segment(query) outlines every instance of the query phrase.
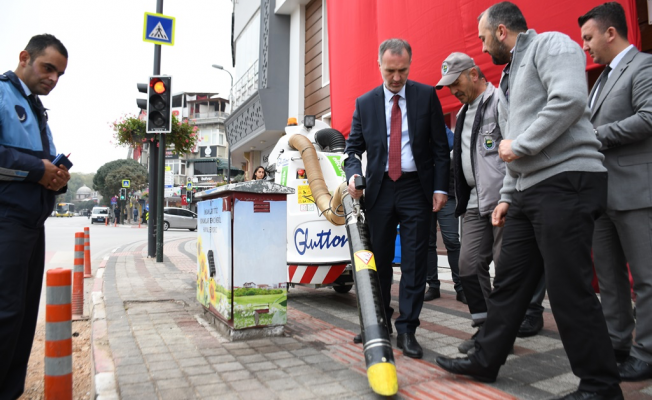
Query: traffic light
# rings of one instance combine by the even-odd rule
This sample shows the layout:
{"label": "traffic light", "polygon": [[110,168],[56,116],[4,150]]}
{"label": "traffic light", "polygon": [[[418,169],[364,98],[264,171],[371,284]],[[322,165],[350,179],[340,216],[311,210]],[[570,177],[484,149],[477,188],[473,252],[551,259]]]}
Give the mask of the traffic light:
{"label": "traffic light", "polygon": [[192,190],[186,192],[186,196],[187,202],[188,204],[192,203],[193,194]]}
{"label": "traffic light", "polygon": [[146,133],[171,133],[172,118],[171,107],[172,103],[171,82],[171,77],[167,76],[151,76],[148,87],[147,104]]}
{"label": "traffic light", "polygon": [[126,200],[126,188],[121,188],[120,191],[120,200]]}

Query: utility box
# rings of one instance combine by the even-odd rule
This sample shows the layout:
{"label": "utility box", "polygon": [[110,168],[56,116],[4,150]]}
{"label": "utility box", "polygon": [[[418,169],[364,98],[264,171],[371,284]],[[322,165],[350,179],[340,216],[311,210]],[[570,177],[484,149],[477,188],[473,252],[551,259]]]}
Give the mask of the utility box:
{"label": "utility box", "polygon": [[286,246],[287,212],[286,195],[294,193],[293,189],[267,181],[260,180],[227,185],[197,194],[198,233],[197,252],[197,299],[214,319],[218,328],[233,340],[280,335],[287,320],[287,257]]}

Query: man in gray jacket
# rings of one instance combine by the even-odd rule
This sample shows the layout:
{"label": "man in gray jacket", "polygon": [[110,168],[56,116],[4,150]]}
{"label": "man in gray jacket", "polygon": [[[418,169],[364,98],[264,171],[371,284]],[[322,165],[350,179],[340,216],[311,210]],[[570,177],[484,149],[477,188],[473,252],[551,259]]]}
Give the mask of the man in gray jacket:
{"label": "man in gray jacket", "polygon": [[[498,145],[502,138],[497,111],[500,97],[502,93],[486,80],[484,75],[471,57],[463,53],[454,52],[443,61],[441,69],[442,77],[436,86],[437,90],[447,86],[453,95],[464,105],[457,115],[453,149],[453,169],[456,204],[455,217],[463,216],[461,252],[459,262],[459,276],[466,296],[474,327],[479,327],[484,323],[487,313],[486,298],[492,290],[490,280],[489,267],[492,261],[498,257],[502,239],[502,228],[491,225],[491,215],[500,198],[499,190],[505,175],[505,164],[498,156]],[[462,343],[459,348],[465,354],[473,345],[473,339]]]}
{"label": "man in gray jacket", "polygon": [[581,48],[567,36],[556,32],[539,34],[527,28],[527,23],[517,6],[506,1],[492,6],[480,16],[478,29],[484,52],[489,53],[496,64],[508,64],[500,85],[509,102],[509,112],[498,154],[508,164],[500,201],[492,216],[492,224],[505,227],[494,287],[488,299],[488,317],[475,342],[475,351],[466,358],[437,357],[437,363],[450,372],[467,375],[482,381],[494,381],[513,344],[523,316],[544,270],[552,310],[573,371],[580,379],[579,389],[563,399],[622,399],[620,380],[600,304],[592,289],[591,241],[595,220],[606,208],[607,175],[589,117],[586,95],[585,58]]}
{"label": "man in gray jacket", "polygon": [[[500,191],[505,175],[505,162],[499,158],[498,147],[502,138],[498,110],[499,102],[506,102],[504,94],[489,82],[471,57],[464,53],[454,52],[442,64],[442,78],[437,85],[437,89],[447,86],[453,95],[464,105],[457,115],[452,159],[455,197],[459,197],[455,209],[455,217],[462,217],[462,244],[459,262],[459,278],[466,296],[474,327],[482,327],[487,315],[486,301],[492,289],[489,270],[491,262],[499,258],[503,227],[493,226],[490,216],[500,200]],[[532,320],[540,321],[531,334],[536,334],[543,326],[541,303],[545,294],[545,285],[540,285],[528,308],[522,327]],[[458,346],[460,352],[466,354],[473,346],[477,331],[471,339],[463,342]]]}
{"label": "man in gray jacket", "polygon": [[[628,42],[627,24],[623,7],[614,1],[594,8],[579,19],[584,48],[596,63],[606,65],[605,70],[590,92],[591,119],[609,172],[607,210],[596,222],[593,246],[595,265],[600,287],[602,306],[617,359],[623,363],[619,365],[621,379],[628,381],[637,381],[652,378],[652,271],[649,264],[652,259],[652,242],[650,238],[652,231],[652,175],[650,171],[652,160],[652,56],[641,52]],[[633,317],[627,261],[630,267],[637,297],[637,312],[640,317],[635,322]],[[635,328],[636,340],[632,343],[632,333]]]}

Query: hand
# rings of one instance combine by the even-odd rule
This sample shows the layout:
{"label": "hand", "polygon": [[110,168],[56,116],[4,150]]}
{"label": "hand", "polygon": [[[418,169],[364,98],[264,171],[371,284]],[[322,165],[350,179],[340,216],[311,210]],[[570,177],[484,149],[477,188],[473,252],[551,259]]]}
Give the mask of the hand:
{"label": "hand", "polygon": [[433,212],[437,212],[441,210],[445,205],[448,199],[448,195],[443,193],[434,193],[433,196]]}
{"label": "hand", "polygon": [[499,148],[499,156],[503,161],[509,163],[521,157],[515,155],[513,151],[511,146],[512,140],[503,139],[500,143]]}
{"label": "hand", "polygon": [[70,179],[70,174],[65,166],[58,167],[53,164],[47,159],[42,159],[44,165],[45,171],[42,178],[38,183],[50,190],[57,191],[61,190],[67,183]]}
{"label": "hand", "polygon": [[362,190],[357,190],[355,187],[355,182],[354,184],[355,179],[351,178],[349,182],[348,187],[348,192],[350,196],[354,199],[358,199],[362,196],[363,192]]}
{"label": "hand", "polygon": [[493,226],[499,227],[503,227],[505,223],[505,218],[510,204],[504,202],[498,204],[494,210],[492,214],[492,222]]}

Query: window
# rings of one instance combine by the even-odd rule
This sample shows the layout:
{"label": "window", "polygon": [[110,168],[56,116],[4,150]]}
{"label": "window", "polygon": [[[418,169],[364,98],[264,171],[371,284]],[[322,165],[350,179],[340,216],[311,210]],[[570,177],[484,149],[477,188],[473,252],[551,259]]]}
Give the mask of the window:
{"label": "window", "polygon": [[218,136],[218,145],[223,146],[225,146],[225,134],[220,132]]}
{"label": "window", "polygon": [[201,140],[200,144],[203,146],[218,145],[218,129],[210,128],[204,128],[199,131],[199,133]]}
{"label": "window", "polygon": [[260,9],[253,16],[236,40],[236,61],[237,59],[234,81],[237,82],[259,58],[260,44]]}
{"label": "window", "polygon": [[217,173],[217,166],[216,162],[212,161],[206,161],[202,162],[198,161],[194,163],[195,175],[216,175]]}
{"label": "window", "polygon": [[178,210],[181,216],[191,218],[192,218],[196,215],[192,212],[187,210]]}
{"label": "window", "polygon": [[328,40],[327,1],[328,0],[322,0],[322,65],[322,87],[328,85],[330,81],[329,70],[329,63]]}
{"label": "window", "polygon": [[[172,160],[165,160],[165,163],[166,167],[170,166],[170,171],[171,171],[173,175],[179,175],[180,173],[180,167],[181,163],[179,159],[174,159]],[[185,169],[184,167],[184,171],[185,173]]]}

